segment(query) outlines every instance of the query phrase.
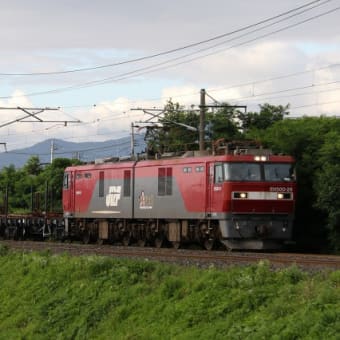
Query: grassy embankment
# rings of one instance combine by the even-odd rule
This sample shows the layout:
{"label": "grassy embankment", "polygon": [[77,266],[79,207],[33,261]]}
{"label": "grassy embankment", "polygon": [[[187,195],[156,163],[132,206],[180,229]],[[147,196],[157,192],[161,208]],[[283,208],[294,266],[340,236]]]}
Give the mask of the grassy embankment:
{"label": "grassy embankment", "polygon": [[199,339],[340,339],[340,271],[312,274],[301,271],[295,267],[273,272],[267,263],[260,263],[256,266],[238,267],[221,270],[214,268],[207,269],[187,268],[143,261],[118,260],[99,257],[85,257],[53,256],[49,254],[12,254],[0,246],[0,339]]}

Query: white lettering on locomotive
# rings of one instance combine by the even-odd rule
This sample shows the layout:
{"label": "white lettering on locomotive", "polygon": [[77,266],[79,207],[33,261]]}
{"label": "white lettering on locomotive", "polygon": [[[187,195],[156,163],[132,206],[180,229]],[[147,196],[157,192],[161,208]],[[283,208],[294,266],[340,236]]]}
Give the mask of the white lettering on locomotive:
{"label": "white lettering on locomotive", "polygon": [[293,191],[292,187],[270,187],[270,191],[273,192],[291,192]]}
{"label": "white lettering on locomotive", "polygon": [[106,206],[109,207],[117,207],[118,205],[118,203],[121,197],[121,186],[110,186],[109,189],[109,194],[106,195]]}

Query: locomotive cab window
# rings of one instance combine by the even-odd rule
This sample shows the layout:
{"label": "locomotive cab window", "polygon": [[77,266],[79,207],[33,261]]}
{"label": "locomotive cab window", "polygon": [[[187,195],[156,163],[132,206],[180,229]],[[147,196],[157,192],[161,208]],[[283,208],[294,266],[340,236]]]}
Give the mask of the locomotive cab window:
{"label": "locomotive cab window", "polygon": [[255,163],[248,162],[240,163],[235,163],[231,162],[229,163],[224,163],[224,179],[227,181],[285,181],[291,181],[295,180],[295,175],[294,166],[290,163],[263,163],[261,164],[257,162]]}
{"label": "locomotive cab window", "polygon": [[293,181],[295,178],[295,172],[294,167],[292,164],[288,163],[270,163],[268,164],[264,164],[264,170],[265,180],[268,181]]}
{"label": "locomotive cab window", "polygon": [[224,181],[223,170],[223,166],[222,164],[218,164],[216,165],[215,166],[214,175],[215,183],[222,183]]}
{"label": "locomotive cab window", "polygon": [[224,163],[225,180],[230,181],[260,181],[261,179],[261,165],[258,163],[248,163],[244,162],[246,163]]}
{"label": "locomotive cab window", "polygon": [[63,182],[63,188],[65,189],[69,189],[69,173],[65,173],[64,175]]}

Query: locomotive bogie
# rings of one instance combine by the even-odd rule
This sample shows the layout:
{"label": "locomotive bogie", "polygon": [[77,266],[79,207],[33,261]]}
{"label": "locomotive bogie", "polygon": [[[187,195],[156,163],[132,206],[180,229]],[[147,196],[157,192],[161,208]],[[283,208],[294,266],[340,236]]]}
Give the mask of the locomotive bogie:
{"label": "locomotive bogie", "polygon": [[72,223],[70,220],[66,223],[69,227],[69,232],[67,236],[70,239],[82,241],[84,243],[103,243],[123,245],[127,246],[132,244],[140,246],[151,246],[160,247],[165,245],[177,248],[186,244],[200,244],[206,248],[211,249],[219,243],[220,235],[217,223],[205,222],[198,220],[163,220],[165,219],[145,220],[124,219],[114,220],[72,219]]}

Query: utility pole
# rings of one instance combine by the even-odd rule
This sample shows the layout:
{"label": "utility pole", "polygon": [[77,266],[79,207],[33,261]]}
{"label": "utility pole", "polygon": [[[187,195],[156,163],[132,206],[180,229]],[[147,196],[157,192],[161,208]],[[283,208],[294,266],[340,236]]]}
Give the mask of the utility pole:
{"label": "utility pole", "polygon": [[50,163],[52,164],[54,157],[54,152],[57,148],[54,143],[54,142],[53,138],[51,141],[50,154]]}
{"label": "utility pole", "polygon": [[206,108],[205,101],[205,96],[206,94],[205,89],[201,89],[200,94],[200,116],[199,135],[199,150],[202,155],[205,149],[205,112]]}
{"label": "utility pole", "polygon": [[134,125],[135,124],[131,123],[131,159],[133,160],[135,159],[134,144]]}

